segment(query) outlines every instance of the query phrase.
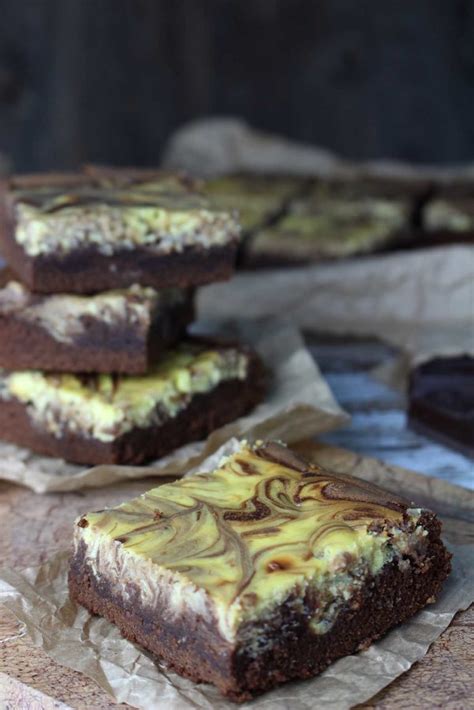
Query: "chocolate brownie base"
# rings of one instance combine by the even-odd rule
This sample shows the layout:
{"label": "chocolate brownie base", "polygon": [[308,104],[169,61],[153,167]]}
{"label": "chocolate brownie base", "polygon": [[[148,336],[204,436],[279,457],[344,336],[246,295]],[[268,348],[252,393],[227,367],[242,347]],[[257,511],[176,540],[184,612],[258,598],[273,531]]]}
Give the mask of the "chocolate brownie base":
{"label": "chocolate brownie base", "polygon": [[474,241],[474,232],[451,232],[446,230],[432,231],[425,231],[420,227],[417,228],[400,236],[387,246],[383,251],[386,252],[393,252],[424,249],[428,249],[445,246],[449,246],[461,244],[472,244]]}
{"label": "chocolate brownie base", "polygon": [[221,383],[210,392],[194,396],[189,405],[176,416],[159,425],[134,429],[121,435],[111,442],[106,442],[76,433],[65,432],[59,438],[37,427],[28,414],[27,407],[17,400],[0,400],[0,438],[20,446],[28,448],[40,454],[64,459],[68,461],[86,465],[109,464],[122,464],[139,465],[164,456],[182,445],[203,439],[214,430],[248,413],[262,400],[265,392],[263,367],[256,355],[251,357],[246,380],[231,380]]}
{"label": "chocolate brownie base", "polygon": [[474,244],[474,230],[458,231],[451,231],[446,229],[422,231],[414,241],[415,248],[422,248],[426,246],[432,247],[447,246],[459,244]]}
{"label": "chocolate brownie base", "polygon": [[[109,290],[127,288],[137,283],[159,289],[170,287],[185,288],[229,279],[233,272],[237,249],[237,242],[217,247],[187,247],[183,251],[160,254],[144,247],[138,247],[132,250],[121,250],[109,257],[93,249],[82,249],[64,255],[54,254],[32,257],[27,255],[21,246],[15,242],[11,228],[0,228],[0,250],[6,261],[29,289],[41,293],[68,293],[91,294]],[[3,217],[0,213],[0,226]]]}
{"label": "chocolate brownie base", "polygon": [[378,575],[368,578],[363,588],[352,597],[341,611],[331,629],[326,634],[314,634],[308,626],[308,615],[316,600],[308,598],[298,612],[290,597],[277,609],[273,617],[263,622],[251,622],[262,647],[267,648],[256,655],[243,646],[234,647],[220,636],[213,625],[185,611],[181,618],[169,620],[160,606],[160,595],[154,608],[140,606],[138,593],[131,584],[127,590],[127,602],[114,596],[106,579],[97,580],[90,570],[83,542],[72,561],[69,577],[70,596],[91,612],[103,616],[116,625],[127,639],[142,646],[171,669],[197,682],[212,682],[226,697],[239,702],[249,700],[255,695],[289,680],[308,678],[317,675],[336,659],[363,649],[394,626],[407,620],[439,593],[443,581],[450,572],[450,556],[440,538],[440,524],[433,514],[426,512],[419,521],[428,531],[429,544],[425,556],[407,555],[403,569],[395,562],[387,563]]}
{"label": "chocolate brownie base", "polygon": [[147,333],[142,338],[138,331],[134,331],[123,321],[119,326],[88,316],[80,318],[85,331],[66,342],[58,340],[39,324],[29,322],[14,314],[0,314],[0,368],[8,370],[37,370],[75,373],[82,372],[144,374],[164,349],[174,344],[184,335],[186,328],[194,318],[193,298],[191,294],[186,302],[171,306],[165,311],[161,311],[159,315],[150,325]]}
{"label": "chocolate brownie base", "polygon": [[466,455],[474,458],[474,358],[465,356],[450,358],[438,358],[423,364],[413,370],[410,377],[409,392],[408,425],[417,432],[439,441],[445,445],[459,450]]}

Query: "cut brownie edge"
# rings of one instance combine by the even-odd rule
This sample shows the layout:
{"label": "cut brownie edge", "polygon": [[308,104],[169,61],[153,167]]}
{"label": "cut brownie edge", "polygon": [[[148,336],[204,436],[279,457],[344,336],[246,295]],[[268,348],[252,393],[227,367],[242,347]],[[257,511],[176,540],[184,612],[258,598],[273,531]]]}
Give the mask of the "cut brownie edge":
{"label": "cut brownie edge", "polygon": [[229,279],[233,273],[237,250],[237,241],[221,246],[205,247],[186,247],[183,251],[166,254],[155,253],[150,249],[141,246],[131,250],[122,249],[111,256],[107,256],[94,249],[81,249],[62,256],[49,255],[29,256],[4,227],[0,232],[0,244],[2,255],[13,270],[30,290],[45,294],[62,293],[91,294],[109,290],[127,288],[136,283],[158,289],[171,287],[186,288]]}
{"label": "cut brownie edge", "polygon": [[68,341],[59,340],[38,323],[31,322],[13,313],[0,316],[0,368],[13,371],[24,370],[34,370],[76,373],[81,372],[144,374],[162,351],[177,342],[184,334],[194,315],[192,296],[185,303],[173,305],[159,314],[143,336],[126,321],[122,320],[118,325],[89,316],[81,317],[84,333],[75,335]]}
{"label": "cut brownie edge", "polygon": [[433,514],[425,511],[418,521],[428,533],[428,545],[423,555],[404,556],[408,564],[400,565],[396,560],[386,563],[379,574],[367,578],[363,587],[347,602],[328,633],[316,634],[310,630],[305,611],[296,611],[289,598],[275,610],[274,616],[262,622],[252,622],[252,631],[269,649],[252,656],[245,647],[234,646],[220,636],[216,627],[195,614],[184,611],[181,617],[167,622],[166,609],[158,602],[152,609],[140,605],[138,590],[127,589],[127,599],[115,595],[106,578],[96,578],[87,559],[85,543],[80,544],[71,563],[69,585],[71,597],[94,614],[99,614],[116,624],[125,638],[140,645],[173,670],[197,682],[213,682],[224,695],[237,702],[245,701],[288,680],[309,678],[321,672],[336,659],[364,648],[392,628],[408,619],[439,593],[443,581],[450,572],[450,556],[440,538],[440,523]]}
{"label": "cut brownie edge", "polygon": [[175,416],[158,425],[134,428],[110,442],[106,442],[77,433],[65,432],[59,438],[36,426],[28,414],[27,406],[17,400],[0,400],[0,426],[1,438],[14,444],[28,448],[40,454],[64,459],[68,461],[86,465],[109,464],[122,464],[137,465],[160,458],[187,443],[204,439],[214,430],[248,413],[263,399],[265,390],[263,366],[257,356],[249,351],[249,364],[246,380],[230,380],[222,382],[209,392],[195,395],[187,407]]}
{"label": "cut brownie edge", "polygon": [[[128,602],[115,596],[107,578],[97,579],[88,563],[86,545],[81,543],[71,563],[68,582],[71,598],[88,609],[91,613],[103,616],[117,625],[124,637],[135,643],[139,644],[154,655],[157,662],[165,661],[169,667],[197,682],[205,681],[212,682],[219,686],[231,673],[230,657],[232,645],[217,634],[216,629],[204,619],[184,612],[180,618],[167,620],[165,607],[146,608],[141,604],[139,591],[127,585]],[[184,645],[182,638],[186,638]]]}

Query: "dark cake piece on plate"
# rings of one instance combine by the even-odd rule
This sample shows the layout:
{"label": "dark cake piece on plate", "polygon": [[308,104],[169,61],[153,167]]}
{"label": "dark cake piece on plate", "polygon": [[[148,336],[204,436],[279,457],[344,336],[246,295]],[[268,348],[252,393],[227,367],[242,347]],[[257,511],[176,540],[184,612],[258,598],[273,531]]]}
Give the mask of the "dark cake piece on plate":
{"label": "dark cake piece on plate", "polygon": [[435,439],[448,446],[458,449],[468,456],[474,457],[474,357],[466,356],[435,358],[414,368],[410,375],[409,387],[408,420],[409,426],[420,433]]}
{"label": "dark cake piece on plate", "polygon": [[187,325],[192,322],[194,313],[192,292],[188,290],[168,289],[157,291],[149,287],[133,286],[127,289],[111,291],[89,296],[66,294],[41,295],[31,292],[12,275],[5,271],[0,273],[0,368],[11,370],[28,370],[75,372],[98,372],[140,374],[145,373],[163,350],[176,342],[184,335]]}
{"label": "dark cake piece on plate", "polygon": [[162,354],[145,375],[76,374],[46,373],[38,371],[0,372],[0,438],[40,453],[84,464],[114,463],[119,464],[138,464],[159,458],[184,444],[204,438],[213,430],[247,413],[264,397],[263,367],[256,354],[244,346],[189,340]]}
{"label": "dark cake piece on plate", "polygon": [[4,181],[0,203],[0,250],[12,269],[31,290],[46,293],[95,293],[110,289],[127,288],[136,283],[158,289],[169,287],[185,288],[229,278],[232,273],[240,232],[237,215],[215,207],[183,178],[166,174],[143,176],[132,175],[129,180],[111,175],[46,175],[14,177]]}
{"label": "dark cake piece on plate", "polygon": [[224,695],[240,702],[290,679],[314,677],[339,657],[358,651],[435,599],[450,569],[450,556],[440,538],[440,524],[434,514],[366,482],[304,462],[284,446],[274,443],[243,444],[236,453],[224,459],[213,473],[199,474],[162,486],[117,507],[85,515],[76,522],[74,552],[70,568],[69,583],[72,599],[115,623],[124,635],[167,663],[170,668],[194,680],[214,683]]}

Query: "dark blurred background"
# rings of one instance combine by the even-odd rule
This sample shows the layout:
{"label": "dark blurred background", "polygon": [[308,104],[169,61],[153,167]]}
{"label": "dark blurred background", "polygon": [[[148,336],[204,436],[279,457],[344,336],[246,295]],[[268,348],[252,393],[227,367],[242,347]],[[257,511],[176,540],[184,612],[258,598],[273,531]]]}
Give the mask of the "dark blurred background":
{"label": "dark blurred background", "polygon": [[468,0],[247,0],[0,0],[0,148],[17,170],[71,167],[86,160],[143,165],[156,165],[169,134],[185,122],[209,115],[234,115],[244,118],[255,127],[324,146],[351,158],[389,157],[418,162],[460,162],[474,159],[474,3]]}

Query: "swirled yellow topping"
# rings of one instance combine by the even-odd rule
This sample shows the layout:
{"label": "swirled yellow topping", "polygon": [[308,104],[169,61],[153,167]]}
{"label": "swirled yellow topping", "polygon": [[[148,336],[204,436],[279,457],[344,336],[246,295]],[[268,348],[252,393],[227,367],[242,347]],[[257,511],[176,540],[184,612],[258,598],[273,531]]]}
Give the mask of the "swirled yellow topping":
{"label": "swirled yellow topping", "polygon": [[210,391],[224,381],[234,379],[242,380],[246,377],[248,365],[248,355],[235,347],[211,348],[189,342],[165,353],[146,375],[125,375],[115,376],[107,374],[81,376],[72,374],[31,371],[0,373],[0,399],[16,399],[27,405],[29,415],[38,426],[59,437],[65,431],[77,432],[107,442],[135,427],[146,427],[175,416],[189,404],[194,395]]}
{"label": "swirled yellow topping", "polygon": [[334,196],[329,197],[322,195],[317,202],[297,201],[293,204],[290,212],[275,225],[258,233],[252,246],[255,251],[263,250],[276,255],[284,249],[290,250],[295,256],[304,256],[319,252],[324,256],[333,257],[346,256],[356,252],[364,252],[383,244],[392,234],[406,226],[408,215],[407,205],[403,201],[369,196],[352,199]]}
{"label": "swirled yellow topping", "polygon": [[15,192],[15,239],[30,257],[53,253],[68,253],[74,250],[94,249],[108,257],[119,250],[130,250],[140,246],[159,253],[179,252],[187,247],[196,246],[208,247],[224,245],[240,238],[240,226],[235,214],[212,204],[210,200],[197,193],[177,187],[171,180],[163,182],[158,180],[126,188],[112,184],[80,184],[73,188],[33,187]]}
{"label": "swirled yellow topping", "polygon": [[[292,595],[303,597],[309,587],[314,587],[321,596],[320,612],[314,614],[313,625],[315,633],[323,631],[365,575],[378,573],[387,561],[403,553],[409,539],[401,528],[407,525],[407,503],[358,479],[326,471],[316,466],[305,465],[285,448],[274,443],[253,447],[244,443],[238,452],[226,459],[214,473],[194,475],[155,489],[114,509],[88,514],[79,523],[77,540],[86,543],[92,566],[101,574],[117,568],[124,577],[118,583],[135,582],[128,574],[139,569],[141,579],[135,580],[151,603],[153,582],[166,579],[171,589],[169,603],[177,608],[183,603],[183,589],[188,589],[189,603],[196,605],[196,594],[201,593],[200,614],[207,603],[218,620],[222,634],[229,639],[235,638],[239,625],[258,614],[264,614]],[[412,533],[419,511],[412,511]]]}
{"label": "swirled yellow topping", "polygon": [[203,193],[212,199],[213,203],[221,209],[228,210],[237,210],[240,218],[240,222],[244,230],[250,230],[260,226],[267,220],[281,211],[284,205],[301,187],[302,182],[298,178],[272,177],[258,175],[238,174],[232,174],[211,179],[204,184]]}

